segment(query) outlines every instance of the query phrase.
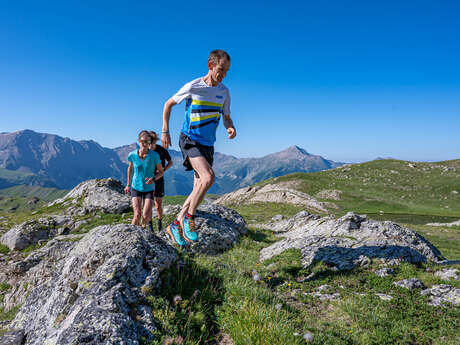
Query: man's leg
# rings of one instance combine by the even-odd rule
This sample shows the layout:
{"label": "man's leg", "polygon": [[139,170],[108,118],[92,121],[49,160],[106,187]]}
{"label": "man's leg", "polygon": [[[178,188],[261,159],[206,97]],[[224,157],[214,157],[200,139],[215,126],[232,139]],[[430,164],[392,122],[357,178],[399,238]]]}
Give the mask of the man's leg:
{"label": "man's leg", "polygon": [[195,213],[197,208],[203,199],[206,193],[214,182],[215,176],[211,166],[205,158],[201,156],[189,158],[191,164],[195,172],[194,187],[192,192],[187,199],[178,217],[180,223],[183,231],[183,235],[186,240],[190,242],[196,242],[198,239],[198,235],[195,228]]}
{"label": "man's leg", "polygon": [[132,198],[133,210],[133,218],[131,224],[134,225],[139,225],[140,218],[141,216],[142,198],[140,197],[134,197]]}
{"label": "man's leg", "polygon": [[160,231],[162,228],[162,217],[163,213],[162,202],[162,197],[155,197],[155,206],[158,222],[158,230]]}
{"label": "man's leg", "polygon": [[182,222],[183,218],[184,218],[186,213],[193,215],[195,215],[197,208],[203,199],[206,193],[212,185],[214,181],[215,177],[214,171],[210,165],[204,157],[199,156],[197,157],[190,157],[188,158],[195,172],[194,180],[194,184],[192,192],[186,200],[183,206],[181,211],[178,216],[178,220]]}

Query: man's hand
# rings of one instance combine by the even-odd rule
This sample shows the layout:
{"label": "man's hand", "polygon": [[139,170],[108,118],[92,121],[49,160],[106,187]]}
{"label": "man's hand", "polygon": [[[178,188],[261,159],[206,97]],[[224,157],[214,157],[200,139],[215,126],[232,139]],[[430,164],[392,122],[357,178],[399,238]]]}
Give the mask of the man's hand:
{"label": "man's hand", "polygon": [[231,127],[227,128],[228,137],[229,139],[233,139],[236,135],[236,129],[234,127]]}
{"label": "man's hand", "polygon": [[130,186],[128,184],[124,189],[125,194],[129,194],[130,190]]}
{"label": "man's hand", "polygon": [[161,138],[161,142],[163,147],[167,149],[170,145],[171,147],[171,141],[170,134],[168,133],[162,133]]}
{"label": "man's hand", "polygon": [[154,177],[154,179],[155,181],[159,179],[164,176],[164,172],[162,173],[157,173]]}

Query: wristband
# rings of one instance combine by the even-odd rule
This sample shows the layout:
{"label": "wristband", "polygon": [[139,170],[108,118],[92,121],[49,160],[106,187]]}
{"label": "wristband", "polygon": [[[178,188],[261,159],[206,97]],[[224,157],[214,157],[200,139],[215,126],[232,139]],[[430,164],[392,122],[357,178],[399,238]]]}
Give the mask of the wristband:
{"label": "wristband", "polygon": [[162,131],[162,134],[169,134],[169,131]]}

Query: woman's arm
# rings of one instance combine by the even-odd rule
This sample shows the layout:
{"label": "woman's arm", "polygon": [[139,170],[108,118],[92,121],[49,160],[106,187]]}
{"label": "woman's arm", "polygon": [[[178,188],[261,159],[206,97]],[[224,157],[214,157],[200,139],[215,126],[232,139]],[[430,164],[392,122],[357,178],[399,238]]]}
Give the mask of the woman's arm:
{"label": "woman's arm", "polygon": [[133,163],[131,162],[129,162],[129,164],[127,172],[127,184],[124,190],[126,194],[129,194],[130,189],[131,181],[133,170]]}

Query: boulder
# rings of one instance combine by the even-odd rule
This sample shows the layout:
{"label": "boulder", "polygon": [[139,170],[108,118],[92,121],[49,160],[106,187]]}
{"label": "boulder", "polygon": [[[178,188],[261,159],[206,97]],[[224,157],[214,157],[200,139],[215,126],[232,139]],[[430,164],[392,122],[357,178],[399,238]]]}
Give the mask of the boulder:
{"label": "boulder", "polygon": [[397,286],[411,290],[418,288],[425,288],[425,286],[421,280],[414,278],[408,278],[410,279],[406,279],[395,282],[393,282],[393,285]]}
{"label": "boulder", "polygon": [[457,269],[442,269],[441,271],[437,271],[434,275],[444,280],[448,280],[452,279],[455,280],[459,280],[459,278],[458,274],[459,270]]}
{"label": "boulder", "polygon": [[69,231],[73,224],[72,218],[69,216],[55,215],[57,216],[49,216],[40,218],[36,220],[30,220],[18,225],[14,226],[0,238],[1,243],[8,246],[12,250],[21,250],[27,247],[35,244],[42,240],[47,240],[52,237],[63,234]]}
{"label": "boulder", "polygon": [[24,345],[58,344],[62,345],[81,344],[139,344],[139,337],[151,338],[155,327],[150,307],[142,301],[146,299],[141,293],[154,287],[159,288],[158,280],[160,272],[170,266],[177,258],[176,250],[142,227],[125,224],[99,226],[93,229],[77,242],[61,241],[54,239],[22,261],[10,266],[5,276],[20,277],[20,283],[14,285],[16,288],[6,294],[4,298],[22,305],[9,327],[25,333]]}
{"label": "boulder", "polygon": [[[333,266],[340,270],[351,269],[357,266],[368,266],[372,259],[378,259],[390,264],[397,264],[403,261],[414,263],[425,262],[429,260],[435,262],[441,262],[444,258],[438,249],[422,236],[410,229],[402,227],[395,223],[387,221],[383,222],[371,220],[351,212],[338,219],[332,216],[320,218],[306,214],[294,216],[296,227],[277,235],[284,239],[260,250],[260,260],[263,261],[292,248],[300,249],[302,257],[302,263],[305,268],[316,262],[321,261]],[[278,229],[274,224],[273,229]]]}
{"label": "boulder", "polygon": [[428,304],[435,306],[443,306],[447,303],[455,305],[460,305],[460,289],[449,285],[441,284],[439,285],[435,285],[428,289],[421,291],[421,295],[430,297]]}
{"label": "boulder", "polygon": [[241,204],[247,204],[261,202],[283,203],[304,206],[309,209],[321,213],[328,213],[327,207],[331,207],[335,208],[336,204],[320,202],[313,197],[307,194],[285,186],[276,184],[267,184],[263,186],[256,186],[246,187],[224,195],[215,201],[216,204],[224,205]]}
{"label": "boulder", "polygon": [[292,217],[288,218],[281,217],[273,217],[268,223],[264,224],[258,224],[252,225],[258,228],[268,229],[276,233],[282,233],[290,231],[298,228],[304,225],[306,220],[316,219],[320,219],[321,217],[315,214],[311,214],[307,211],[301,211]]}
{"label": "boulder", "polygon": [[120,214],[130,210],[130,197],[124,193],[124,187],[120,181],[110,178],[105,179],[95,179],[82,182],[69,192],[64,198],[55,200],[50,206],[58,204],[69,205],[73,205],[78,207],[73,207],[72,214],[86,214],[90,212],[99,211],[106,213]]}
{"label": "boulder", "polygon": [[[199,238],[197,242],[189,245],[190,250],[193,252],[213,255],[221,252],[233,246],[241,235],[247,233],[246,225],[244,220],[236,211],[219,205],[209,204],[203,204],[198,209],[195,216],[195,222]],[[162,232],[163,238],[173,243],[166,232]]]}
{"label": "boulder", "polygon": [[380,277],[386,277],[384,276],[394,275],[395,273],[395,271],[394,270],[390,268],[385,267],[380,269],[376,271],[375,270],[375,274]]}

